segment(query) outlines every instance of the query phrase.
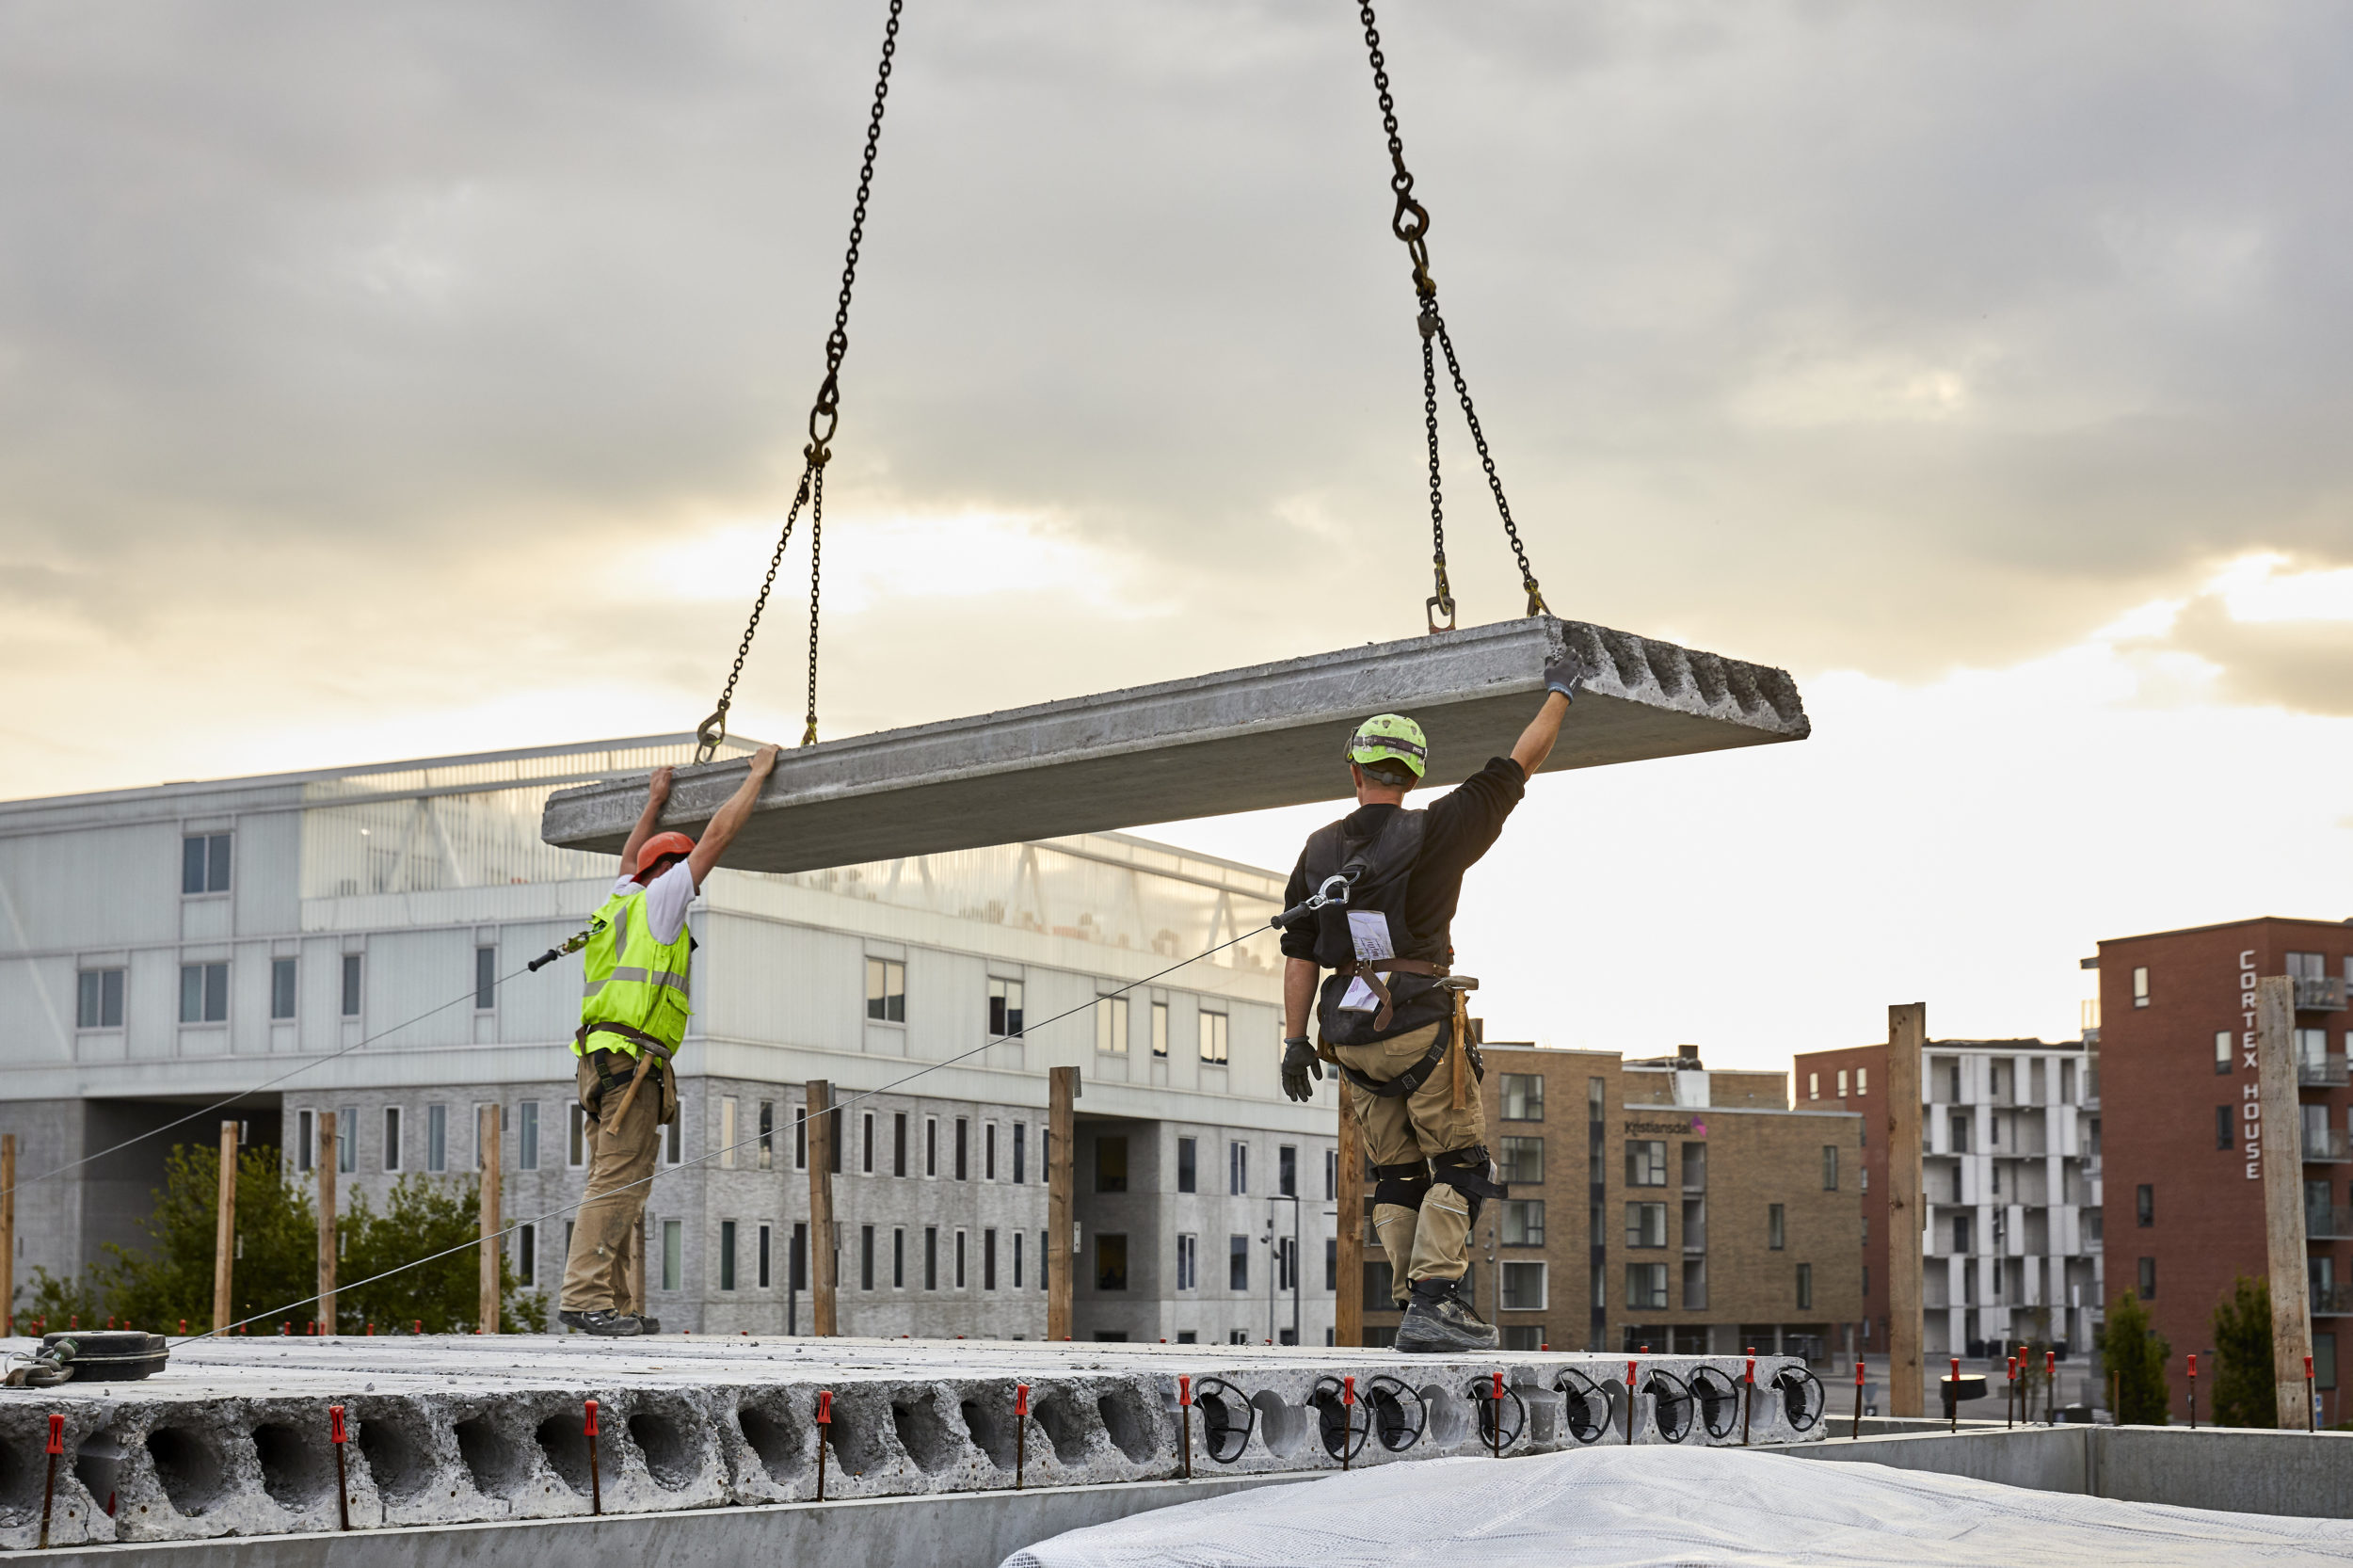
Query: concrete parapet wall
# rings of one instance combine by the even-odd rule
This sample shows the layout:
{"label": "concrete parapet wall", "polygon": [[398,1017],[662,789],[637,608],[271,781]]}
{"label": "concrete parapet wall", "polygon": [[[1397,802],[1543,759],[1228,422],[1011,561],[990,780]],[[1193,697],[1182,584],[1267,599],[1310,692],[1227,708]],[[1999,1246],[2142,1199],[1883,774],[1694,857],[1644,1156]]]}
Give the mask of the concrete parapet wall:
{"label": "concrete parapet wall", "polygon": [[[65,1416],[65,1451],[51,1509],[57,1544],[279,1535],[337,1528],[340,1503],[328,1407],[344,1404],[352,1430],[343,1486],[354,1529],[585,1516],[597,1492],[608,1515],[811,1500],[818,1496],[818,1393],[833,1393],[824,1449],[826,1499],[989,1492],[1024,1483],[1048,1488],[1169,1480],[1190,1464],[1194,1476],[1316,1473],[1335,1468],[1344,1441],[1354,1466],[1493,1451],[1523,1454],[1626,1439],[1625,1359],[1569,1354],[1417,1358],[1388,1352],[1239,1347],[682,1338],[626,1342],[516,1336],[470,1339],[264,1339],[184,1344],[168,1371],[149,1383],[8,1391],[0,1397],[0,1546],[31,1546],[39,1530],[46,1415]],[[1739,1443],[1739,1357],[1643,1357],[1633,1409],[1633,1442]],[[1820,1390],[1794,1357],[1762,1357],[1747,1436],[1754,1443],[1808,1442],[1821,1436]],[[600,1404],[593,1487],[584,1414],[589,1399]],[[1488,1394],[1498,1371],[1507,1388],[1498,1444]],[[1365,1403],[1343,1410],[1340,1380],[1353,1376]],[[1029,1418],[1014,1417],[1016,1384],[1031,1387]],[[1179,1407],[1180,1379],[1191,1379],[1196,1404]]]}

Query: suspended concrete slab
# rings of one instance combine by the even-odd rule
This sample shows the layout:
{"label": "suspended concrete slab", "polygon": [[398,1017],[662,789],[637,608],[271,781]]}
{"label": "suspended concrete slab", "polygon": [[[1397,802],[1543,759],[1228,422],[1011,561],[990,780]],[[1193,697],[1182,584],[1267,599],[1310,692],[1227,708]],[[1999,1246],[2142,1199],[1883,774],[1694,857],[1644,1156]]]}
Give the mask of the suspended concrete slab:
{"label": "suspended concrete slab", "polygon": [[[1802,739],[1811,731],[1797,688],[1786,673],[1576,621],[1532,617],[836,741],[785,752],[727,862],[742,869],[786,872],[1347,797],[1343,744],[1362,718],[1385,710],[1409,713],[1424,726],[1433,750],[1429,783],[1455,783],[1509,750],[1534,712],[1545,666],[1564,648],[1576,653],[1585,681],[1545,771],[1599,766]],[[643,775],[556,792],[543,812],[543,839],[561,847],[617,854],[645,802]],[[679,771],[664,825],[696,832],[740,784],[748,763],[737,758]]]}

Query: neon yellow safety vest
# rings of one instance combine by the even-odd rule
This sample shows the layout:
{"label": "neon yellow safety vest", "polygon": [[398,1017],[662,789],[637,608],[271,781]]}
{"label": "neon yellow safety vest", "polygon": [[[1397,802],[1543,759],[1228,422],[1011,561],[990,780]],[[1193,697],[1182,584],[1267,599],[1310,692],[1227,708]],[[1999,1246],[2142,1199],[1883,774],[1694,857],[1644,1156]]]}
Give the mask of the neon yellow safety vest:
{"label": "neon yellow safety vest", "polygon": [[637,1057],[642,1047],[651,1048],[662,1060],[668,1061],[683,1040],[690,1014],[688,976],[693,943],[683,924],[675,941],[664,943],[652,933],[645,906],[646,888],[613,896],[591,920],[591,935],[585,949],[581,1028],[571,1046],[580,1056],[591,1033],[598,1036],[593,1046]]}

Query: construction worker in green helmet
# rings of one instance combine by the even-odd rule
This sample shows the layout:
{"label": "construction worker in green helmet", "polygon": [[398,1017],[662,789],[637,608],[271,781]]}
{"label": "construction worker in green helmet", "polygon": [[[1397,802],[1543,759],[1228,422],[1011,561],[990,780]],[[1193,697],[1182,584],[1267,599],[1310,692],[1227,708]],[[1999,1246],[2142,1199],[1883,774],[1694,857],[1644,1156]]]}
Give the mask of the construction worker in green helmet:
{"label": "construction worker in green helmet", "polygon": [[585,948],[582,1023],[572,1041],[579,1101],[585,1112],[589,1166],[585,1195],[575,1221],[559,1298],[559,1322],[592,1335],[625,1337],[659,1331],[658,1320],[645,1316],[642,1225],[662,1128],[678,1117],[679,1096],[672,1062],[686,1034],[693,939],[687,929],[688,911],[702,884],[748,817],[776,761],[777,748],[768,744],[753,756],[745,780],[712,818],[700,840],[658,826],[672,788],[672,769],[659,768],[650,776],[648,802],[621,852],[625,873],[591,920]]}
{"label": "construction worker in green helmet", "polygon": [[[1476,1077],[1484,1073],[1465,1025],[1463,982],[1453,981],[1450,932],[1465,872],[1491,848],[1531,776],[1551,754],[1577,683],[1577,664],[1566,655],[1545,668],[1543,702],[1512,750],[1423,809],[1402,805],[1430,765],[1426,737],[1410,716],[1382,713],[1359,726],[1346,750],[1358,809],[1310,836],[1290,879],[1285,904],[1295,910],[1342,878],[1346,900],[1335,897],[1285,929],[1283,1088],[1294,1101],[1311,1098],[1324,1061],[1334,1062],[1375,1176],[1374,1233],[1391,1266],[1395,1299],[1404,1314],[1395,1343],[1399,1351],[1437,1353],[1493,1349],[1498,1336],[1463,1291],[1469,1237],[1483,1201],[1505,1195],[1494,1179]],[[1309,1008],[1314,1008],[1322,1050],[1308,1037]]]}

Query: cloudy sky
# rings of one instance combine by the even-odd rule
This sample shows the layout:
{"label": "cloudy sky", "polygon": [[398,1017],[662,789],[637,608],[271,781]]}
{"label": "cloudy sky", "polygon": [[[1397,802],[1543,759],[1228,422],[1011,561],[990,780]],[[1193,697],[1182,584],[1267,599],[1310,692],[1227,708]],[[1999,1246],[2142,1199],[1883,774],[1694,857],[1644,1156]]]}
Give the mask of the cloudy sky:
{"label": "cloudy sky", "polygon": [[[1497,1035],[1647,1052],[1695,1040],[1726,1064],[1881,1037],[1886,1002],[1926,999],[1935,1033],[2071,1035],[2098,937],[2263,913],[2353,916],[2353,440],[2352,15],[2330,4],[1391,3],[1383,25],[1444,300],[1539,573],[1561,613],[1792,669],[1817,724],[1805,744],[1544,779],[1472,885],[1457,936]],[[0,2],[0,794],[24,795],[688,727],[710,707],[795,476],[846,225],[880,5],[73,3]],[[1412,633],[1428,588],[1417,340],[1360,30],[1338,0],[913,0],[907,11],[856,299],[826,540],[824,728],[837,735]],[[1449,422],[1454,581],[1472,622],[1516,613],[1513,574],[1458,424]],[[746,676],[736,728],[792,740],[800,708],[797,590],[776,606]],[[1160,827],[1199,847],[1283,863],[1321,810]]]}

